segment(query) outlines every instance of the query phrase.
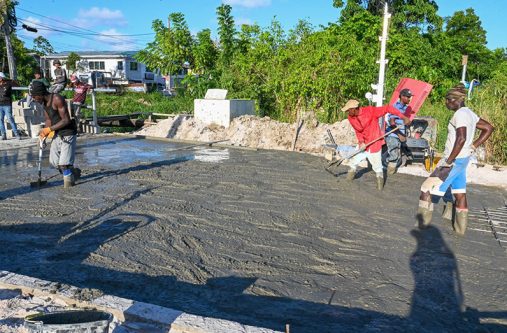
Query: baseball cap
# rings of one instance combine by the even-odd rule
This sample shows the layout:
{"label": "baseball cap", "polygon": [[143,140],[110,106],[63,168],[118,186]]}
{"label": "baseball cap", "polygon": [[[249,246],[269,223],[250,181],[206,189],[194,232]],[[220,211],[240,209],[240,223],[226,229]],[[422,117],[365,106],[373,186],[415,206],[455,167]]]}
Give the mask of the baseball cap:
{"label": "baseball cap", "polygon": [[346,112],[351,109],[359,107],[359,101],[352,99],[350,100],[348,100],[346,104],[341,108],[341,111]]}
{"label": "baseball cap", "polygon": [[5,78],[6,78],[5,74],[2,72],[0,72],[0,78],[4,79]]}
{"label": "baseball cap", "polygon": [[403,96],[410,97],[414,96],[410,89],[405,88],[400,91],[400,96]]}

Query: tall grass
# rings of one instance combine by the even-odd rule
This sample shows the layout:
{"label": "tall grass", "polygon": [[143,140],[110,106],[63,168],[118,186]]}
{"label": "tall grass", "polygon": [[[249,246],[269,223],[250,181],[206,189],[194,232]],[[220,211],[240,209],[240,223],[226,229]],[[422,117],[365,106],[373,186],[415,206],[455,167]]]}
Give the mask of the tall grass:
{"label": "tall grass", "polygon": [[491,82],[482,89],[478,90],[470,102],[468,103],[471,107],[479,116],[492,124],[496,128],[489,140],[485,144],[487,156],[487,160],[492,163],[499,164],[507,164],[507,81],[499,84],[496,82]]}
{"label": "tall grass", "polygon": [[[116,115],[143,112],[162,113],[166,114],[177,113],[193,113],[193,99],[188,97],[183,96],[167,97],[158,92],[145,93],[127,92],[110,94],[112,93],[96,92],[97,112],[98,116]],[[65,91],[65,98],[71,98],[73,93]],[[85,116],[90,117],[92,111],[88,109],[85,112]],[[88,94],[86,103],[91,105],[91,98]]]}

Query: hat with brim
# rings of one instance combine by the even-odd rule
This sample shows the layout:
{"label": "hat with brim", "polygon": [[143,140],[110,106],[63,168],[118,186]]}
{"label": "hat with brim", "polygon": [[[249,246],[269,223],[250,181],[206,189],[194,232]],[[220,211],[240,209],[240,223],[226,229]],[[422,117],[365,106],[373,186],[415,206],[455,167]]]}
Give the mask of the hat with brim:
{"label": "hat with brim", "polygon": [[341,108],[341,111],[346,112],[350,110],[350,109],[354,109],[359,107],[359,101],[352,99],[350,100],[348,100],[346,104]]}

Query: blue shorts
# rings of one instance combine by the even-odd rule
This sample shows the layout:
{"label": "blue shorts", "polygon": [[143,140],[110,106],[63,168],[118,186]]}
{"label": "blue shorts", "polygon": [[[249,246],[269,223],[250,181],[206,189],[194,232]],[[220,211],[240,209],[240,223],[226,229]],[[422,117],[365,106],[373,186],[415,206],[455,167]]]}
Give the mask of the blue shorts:
{"label": "blue shorts", "polygon": [[452,194],[459,193],[466,193],[466,177],[467,167],[469,163],[470,157],[463,158],[457,158],[455,161],[453,166],[450,171],[446,177],[439,177],[443,181],[438,188],[435,188],[430,192],[432,195],[443,196],[450,186]]}

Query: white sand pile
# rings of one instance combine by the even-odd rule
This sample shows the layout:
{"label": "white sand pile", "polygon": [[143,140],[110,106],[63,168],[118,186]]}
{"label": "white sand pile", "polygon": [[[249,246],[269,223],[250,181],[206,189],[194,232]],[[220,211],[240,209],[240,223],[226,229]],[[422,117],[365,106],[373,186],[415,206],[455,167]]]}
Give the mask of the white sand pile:
{"label": "white sand pile", "polygon": [[[217,125],[206,125],[187,115],[178,115],[161,121],[154,125],[139,130],[136,134],[140,135],[207,142],[229,139],[232,145],[256,148],[282,150],[292,150],[293,141],[295,136],[297,124],[291,124],[279,122],[267,117],[260,118],[255,116],[242,116],[234,119],[228,128]],[[304,119],[296,141],[295,150],[319,155],[323,153],[323,145],[327,143],[327,130],[329,129],[338,145],[356,145],[357,141],[354,131],[347,119],[333,124],[327,124],[319,123],[311,114]],[[501,187],[507,190],[507,166],[495,171],[491,165],[480,167],[472,163],[468,171],[468,179],[469,183]],[[425,171],[421,163],[400,168],[399,172],[426,177],[430,174]]]}
{"label": "white sand pile", "polygon": [[[279,122],[267,117],[260,118],[255,116],[242,116],[234,119],[228,128],[216,125],[206,125],[189,116],[180,115],[171,117],[156,124],[140,130],[135,134],[156,137],[161,137],[185,140],[206,141],[213,141],[229,139],[233,145],[257,148],[281,150],[291,150],[297,125]],[[331,130],[337,144],[356,144],[356,139],[352,128],[347,120],[331,124],[323,124],[309,117],[304,120],[296,142],[295,150],[310,153],[323,153],[322,146],[326,143],[327,129]]]}

